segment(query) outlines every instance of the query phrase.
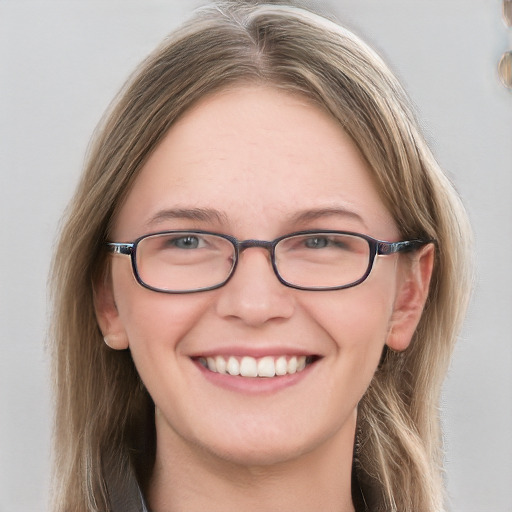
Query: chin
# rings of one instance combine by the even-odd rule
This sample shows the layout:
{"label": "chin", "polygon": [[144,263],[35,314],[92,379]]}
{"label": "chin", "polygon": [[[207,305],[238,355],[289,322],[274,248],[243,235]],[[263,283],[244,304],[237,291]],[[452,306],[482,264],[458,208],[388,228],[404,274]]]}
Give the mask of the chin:
{"label": "chin", "polygon": [[283,446],[275,447],[271,447],[267,446],[251,447],[246,446],[240,447],[236,447],[230,446],[228,450],[219,449],[211,452],[216,458],[237,466],[250,468],[278,466],[293,462],[303,455],[302,448],[297,446],[284,448]]}
{"label": "chin", "polygon": [[283,465],[297,460],[308,454],[313,453],[323,445],[328,445],[332,436],[325,432],[297,432],[288,424],[288,428],[278,431],[274,428],[268,429],[249,429],[237,432],[225,432],[218,440],[211,439],[206,443],[202,443],[204,449],[217,458],[238,466],[253,467],[266,467]]}

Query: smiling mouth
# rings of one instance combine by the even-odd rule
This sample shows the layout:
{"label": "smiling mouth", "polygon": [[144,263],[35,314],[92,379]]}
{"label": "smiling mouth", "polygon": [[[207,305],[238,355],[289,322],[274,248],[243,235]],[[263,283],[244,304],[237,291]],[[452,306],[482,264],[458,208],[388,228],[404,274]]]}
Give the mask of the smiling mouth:
{"label": "smiling mouth", "polygon": [[223,357],[219,355],[214,357],[200,357],[196,359],[203,367],[212,372],[226,375],[252,378],[261,377],[270,378],[291,375],[302,371],[320,358],[317,356],[280,356],[276,357],[272,356],[267,356],[260,358],[256,358],[249,356],[240,357],[232,356]]}

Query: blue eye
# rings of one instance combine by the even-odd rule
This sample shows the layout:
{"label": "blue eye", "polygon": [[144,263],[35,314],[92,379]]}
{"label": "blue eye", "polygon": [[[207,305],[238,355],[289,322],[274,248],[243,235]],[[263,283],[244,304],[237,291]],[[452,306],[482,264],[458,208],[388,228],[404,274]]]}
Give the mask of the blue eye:
{"label": "blue eye", "polygon": [[194,249],[198,248],[200,244],[200,239],[196,236],[189,235],[173,239],[169,242],[174,246],[181,249]]}
{"label": "blue eye", "polygon": [[325,237],[309,237],[311,238],[306,238],[304,242],[306,247],[308,248],[315,249],[319,249],[324,248],[330,245],[330,241]]}

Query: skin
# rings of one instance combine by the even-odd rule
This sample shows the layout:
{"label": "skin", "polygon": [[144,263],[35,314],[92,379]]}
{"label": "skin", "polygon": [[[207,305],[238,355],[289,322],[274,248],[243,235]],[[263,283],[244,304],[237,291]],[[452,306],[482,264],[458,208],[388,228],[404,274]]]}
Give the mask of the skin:
{"label": "skin", "polygon": [[[97,315],[100,326],[113,349],[130,349],[138,371],[156,405],[157,457],[147,496],[152,511],[325,510],[353,511],[350,488],[352,457],[358,402],[369,385],[385,344],[396,351],[406,349],[421,315],[433,263],[433,248],[428,246],[413,255],[378,257],[370,277],[361,285],[345,290],[322,292],[294,290],[277,282],[266,250],[252,247],[243,253],[234,277],[223,287],[212,291],[181,295],[155,293],[136,284],[127,256],[115,255],[111,261],[111,280],[97,289]],[[247,239],[271,240],[283,234],[304,229],[335,229],[361,232],[383,240],[400,240],[399,232],[371,179],[369,169],[352,141],[331,117],[301,97],[271,88],[241,86],[204,98],[175,124],[144,166],[116,219],[112,240],[127,242],[147,233],[171,229],[205,229]],[[192,358],[205,354],[285,355],[300,352],[321,357],[290,385],[275,389],[260,387],[254,378],[248,390],[217,385]],[[218,214],[195,218],[160,213],[172,209],[210,209]]]}

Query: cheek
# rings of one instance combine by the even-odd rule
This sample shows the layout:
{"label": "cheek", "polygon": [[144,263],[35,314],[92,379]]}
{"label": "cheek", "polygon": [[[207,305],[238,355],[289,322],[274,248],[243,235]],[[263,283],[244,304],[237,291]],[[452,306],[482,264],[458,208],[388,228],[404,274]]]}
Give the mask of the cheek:
{"label": "cheek", "polygon": [[118,311],[119,317],[128,337],[130,348],[135,357],[142,356],[143,351],[156,354],[163,349],[174,349],[178,346],[181,339],[194,325],[210,305],[207,294],[174,295],[155,292],[144,288],[135,281],[129,265],[113,265],[114,295]]}
{"label": "cheek", "polygon": [[324,294],[313,299],[308,307],[310,315],[329,336],[333,340],[336,350],[343,353],[342,361],[350,357],[355,364],[355,358],[361,366],[378,364],[383,347],[386,342],[393,311],[394,295],[394,288],[391,282],[386,286],[369,280],[356,287]]}

